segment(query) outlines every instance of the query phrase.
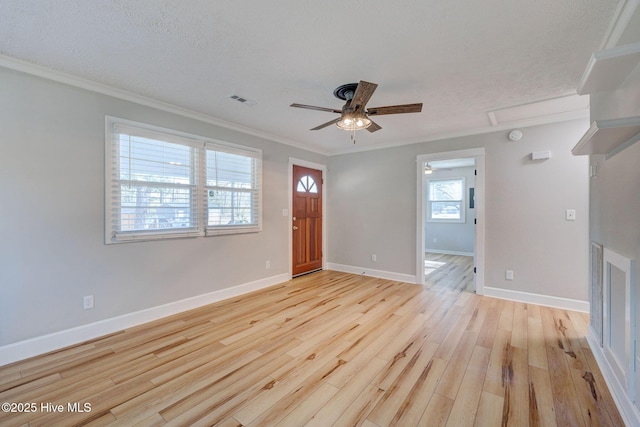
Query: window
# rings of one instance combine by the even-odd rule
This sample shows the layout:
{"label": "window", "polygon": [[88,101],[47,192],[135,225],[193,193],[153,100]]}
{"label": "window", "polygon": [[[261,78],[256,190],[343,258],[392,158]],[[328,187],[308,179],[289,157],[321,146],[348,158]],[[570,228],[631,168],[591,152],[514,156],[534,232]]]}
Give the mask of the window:
{"label": "window", "polygon": [[234,149],[221,145],[206,144],[206,167],[207,219],[207,229],[209,234],[225,234],[231,229],[240,230],[244,228],[250,229],[255,227],[259,222],[259,206],[260,202],[259,181],[259,158],[248,154],[245,150]]}
{"label": "window", "polygon": [[428,180],[427,193],[427,220],[431,222],[450,222],[461,223],[465,222],[465,206],[464,202],[465,186],[465,178],[449,178],[447,179],[436,179]]}
{"label": "window", "polygon": [[301,177],[297,185],[296,191],[299,192],[316,193],[319,191],[314,179],[310,176],[306,175]]}
{"label": "window", "polygon": [[254,232],[261,231],[261,150],[242,147],[205,138],[115,118],[107,117],[106,148],[106,243],[113,243],[164,238]]}

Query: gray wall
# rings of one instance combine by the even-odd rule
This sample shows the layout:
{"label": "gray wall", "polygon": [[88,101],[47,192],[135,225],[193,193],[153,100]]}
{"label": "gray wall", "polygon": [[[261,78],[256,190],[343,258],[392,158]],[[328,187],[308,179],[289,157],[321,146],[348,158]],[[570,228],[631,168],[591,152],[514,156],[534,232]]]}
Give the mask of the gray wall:
{"label": "gray wall", "polygon": [[[474,167],[456,168],[450,170],[445,170],[435,171],[426,179],[458,178],[465,177],[465,223],[451,223],[431,222],[425,221],[425,245],[426,251],[436,252],[440,251],[473,254],[475,242],[475,227],[474,223],[475,215],[475,209],[470,208],[469,189],[475,186]],[[425,217],[428,211],[425,208]],[[427,189],[425,185],[425,194]]]}
{"label": "gray wall", "polygon": [[[635,291],[636,299],[630,303],[635,304],[636,320],[635,328],[636,332],[635,342],[640,343],[640,141],[634,144],[608,159],[601,155],[590,156],[590,163],[597,166],[597,176],[590,180],[590,239],[625,257],[636,261],[635,274]],[[636,65],[635,69],[618,89],[591,94],[591,120],[609,119],[640,116],[640,65]],[[621,39],[625,43],[640,41],[640,34],[637,26],[630,26]],[[625,313],[624,304],[613,301],[611,308],[612,313]],[[632,22],[640,22],[640,10],[635,12]],[[602,304],[602,300],[593,295],[592,304]],[[640,352],[637,352],[636,365],[640,362]],[[640,407],[639,400],[636,398],[636,406]],[[636,421],[640,415],[636,414]]]}
{"label": "gray wall", "polygon": [[[504,131],[330,157],[329,175],[329,261],[333,263],[412,275],[416,272],[416,156],[423,154],[486,147],[486,199],[485,286],[588,301],[588,162],[586,158],[572,156],[570,151],[588,128],[588,119],[567,122],[523,128],[524,138],[518,142],[509,142]],[[544,161],[530,161],[530,152],[551,150],[552,158]],[[576,209],[577,221],[565,221],[565,209]],[[505,269],[514,270],[514,281],[505,281]],[[378,260],[373,264],[370,256],[374,252]],[[359,143],[366,144],[364,137]]]}
{"label": "gray wall", "polygon": [[[285,273],[288,269],[288,219],[282,216],[282,209],[288,208],[288,161],[290,156],[322,164],[329,162],[326,157],[173,114],[6,69],[0,68],[0,225],[0,346],[54,332]],[[104,149],[105,114],[263,149],[263,233],[108,245],[104,245]],[[95,309],[82,310],[83,295],[95,295]],[[265,269],[265,260],[271,260],[271,269]]]}
{"label": "gray wall", "polygon": [[[0,68],[0,86],[3,96],[0,113],[0,346],[255,281],[288,272],[288,219],[281,214],[288,203],[288,158],[292,157],[328,165],[328,262],[415,275],[416,221],[416,155],[478,147],[486,148],[486,262],[485,285],[578,299],[587,300],[587,159],[573,157],[568,152],[589,125],[585,120],[524,128],[525,137],[518,143],[507,142],[505,131],[337,156],[331,158],[145,106],[14,71]],[[104,115],[115,116],[263,149],[263,232],[257,234],[105,245],[104,240]],[[553,150],[553,158],[543,162],[528,161],[529,153],[547,149]],[[95,295],[96,307],[91,310],[82,310],[82,296]],[[564,222],[564,209],[577,209],[578,221]],[[515,270],[515,281],[504,282],[504,269]],[[378,262],[372,265],[370,254],[377,254]],[[265,269],[265,260],[271,260],[271,269]]]}

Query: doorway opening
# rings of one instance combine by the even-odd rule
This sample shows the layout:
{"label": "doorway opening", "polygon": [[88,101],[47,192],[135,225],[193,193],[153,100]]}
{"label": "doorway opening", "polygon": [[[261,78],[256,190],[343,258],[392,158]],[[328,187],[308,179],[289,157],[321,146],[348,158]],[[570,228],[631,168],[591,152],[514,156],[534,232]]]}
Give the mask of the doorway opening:
{"label": "doorway opening", "polygon": [[418,190],[417,217],[417,242],[416,273],[417,283],[424,285],[438,284],[451,290],[466,291],[483,294],[484,248],[484,148],[420,155],[417,159]]}

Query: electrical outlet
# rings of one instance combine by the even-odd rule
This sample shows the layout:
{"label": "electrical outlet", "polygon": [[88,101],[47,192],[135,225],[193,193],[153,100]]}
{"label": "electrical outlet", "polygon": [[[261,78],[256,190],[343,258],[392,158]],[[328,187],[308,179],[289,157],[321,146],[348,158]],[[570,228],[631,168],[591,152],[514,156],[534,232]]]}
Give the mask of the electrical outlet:
{"label": "electrical outlet", "polygon": [[508,280],[513,280],[514,278],[514,274],[513,270],[506,270],[505,275],[505,279]]}
{"label": "electrical outlet", "polygon": [[372,262],[376,262],[377,260],[377,256],[374,254],[371,255],[371,260]]}
{"label": "electrical outlet", "polygon": [[271,260],[267,260],[265,265],[266,269],[270,269],[271,266],[270,261]]}
{"label": "electrical outlet", "polygon": [[94,296],[92,295],[88,295],[90,296],[84,296],[83,299],[83,309],[92,309],[94,306]]}

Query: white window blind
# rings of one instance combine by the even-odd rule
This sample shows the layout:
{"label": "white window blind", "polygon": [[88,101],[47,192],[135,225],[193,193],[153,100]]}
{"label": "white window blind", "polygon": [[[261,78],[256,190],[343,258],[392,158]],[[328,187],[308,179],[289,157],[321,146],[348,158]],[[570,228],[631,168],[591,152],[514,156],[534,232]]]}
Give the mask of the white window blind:
{"label": "white window blind", "polygon": [[260,227],[261,196],[260,192],[261,184],[261,160],[258,152],[250,153],[227,146],[213,143],[206,143],[206,178],[207,210],[208,214],[206,228],[207,234],[216,234],[249,231],[258,231]]}
{"label": "white window blind", "polygon": [[261,231],[261,151],[210,140],[205,138],[115,118],[107,117],[106,148],[106,242],[110,243],[176,237],[190,237],[208,234],[223,234]]}

